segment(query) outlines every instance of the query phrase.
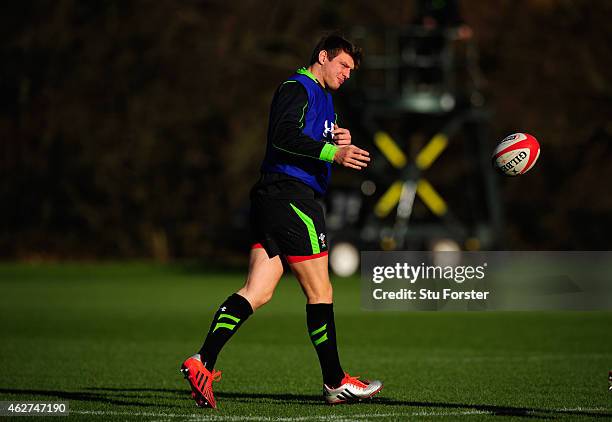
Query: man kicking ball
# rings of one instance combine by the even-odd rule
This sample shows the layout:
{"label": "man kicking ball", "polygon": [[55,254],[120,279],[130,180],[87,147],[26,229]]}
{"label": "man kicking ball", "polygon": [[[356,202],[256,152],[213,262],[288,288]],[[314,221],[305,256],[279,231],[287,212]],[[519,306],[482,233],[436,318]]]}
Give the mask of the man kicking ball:
{"label": "man kicking ball", "polygon": [[217,408],[211,384],[220,379],[221,372],[214,369],[219,352],[252,313],[270,300],[283,272],[282,256],[286,261],[300,283],[307,299],[306,310],[308,333],[317,353],[322,370],[324,399],[331,404],[367,399],[378,393],[384,387],[380,381],[360,380],[343,371],[338,357],[333,309],[332,287],[328,271],[328,247],[323,209],[319,201],[326,191],[329,183],[332,163],[358,170],[365,168],[370,160],[368,152],[352,145],[350,131],[337,125],[331,92],[338,90],[360,64],[361,50],[338,34],[322,38],[315,48],[308,67],[301,68],[278,87],[273,98],[270,111],[266,153],[261,169],[261,177],[251,190],[251,206],[250,215],[253,238],[248,276],[245,285],[222,303],[215,315],[204,343],[198,353],[188,359],[182,364],[181,371],[191,387],[197,406]]}

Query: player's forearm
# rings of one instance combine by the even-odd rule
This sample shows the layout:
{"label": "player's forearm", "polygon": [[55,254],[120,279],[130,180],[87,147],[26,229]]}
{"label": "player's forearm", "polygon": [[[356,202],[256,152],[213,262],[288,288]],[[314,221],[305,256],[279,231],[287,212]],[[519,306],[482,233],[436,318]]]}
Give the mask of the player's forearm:
{"label": "player's forearm", "polygon": [[273,136],[272,143],[275,148],[291,154],[308,157],[329,162],[333,162],[334,155],[338,147],[329,143],[315,140],[303,134],[301,130],[289,122],[285,122],[285,124],[280,124]]}

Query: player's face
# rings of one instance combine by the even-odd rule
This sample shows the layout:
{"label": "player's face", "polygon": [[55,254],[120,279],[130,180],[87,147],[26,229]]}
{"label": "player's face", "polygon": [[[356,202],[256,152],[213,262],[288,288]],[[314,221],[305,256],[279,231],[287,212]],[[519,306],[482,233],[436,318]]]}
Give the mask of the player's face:
{"label": "player's face", "polygon": [[343,51],[341,51],[338,55],[331,60],[325,60],[322,66],[322,71],[325,84],[328,89],[335,90],[339,89],[344,82],[349,79],[351,71],[355,69],[354,61],[350,55]]}

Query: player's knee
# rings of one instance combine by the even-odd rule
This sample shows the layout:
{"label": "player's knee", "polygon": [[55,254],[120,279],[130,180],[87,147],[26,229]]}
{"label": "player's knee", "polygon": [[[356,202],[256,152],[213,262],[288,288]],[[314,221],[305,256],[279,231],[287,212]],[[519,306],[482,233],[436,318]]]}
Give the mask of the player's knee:
{"label": "player's knee", "polygon": [[333,289],[330,283],[325,285],[318,286],[307,293],[307,298],[309,303],[332,303],[333,299]]}
{"label": "player's knee", "polygon": [[258,294],[254,298],[254,303],[252,303],[253,310],[255,310],[263,306],[268,303],[271,299],[273,295],[273,293],[271,292],[266,292]]}
{"label": "player's knee", "polygon": [[269,302],[272,297],[273,292],[266,292],[258,291],[244,287],[237,292],[237,293],[246,298],[249,303],[254,311]]}
{"label": "player's knee", "polygon": [[252,289],[243,288],[239,293],[243,295],[250,303],[253,310],[254,311],[261,307],[270,301],[273,295],[273,291],[259,291]]}

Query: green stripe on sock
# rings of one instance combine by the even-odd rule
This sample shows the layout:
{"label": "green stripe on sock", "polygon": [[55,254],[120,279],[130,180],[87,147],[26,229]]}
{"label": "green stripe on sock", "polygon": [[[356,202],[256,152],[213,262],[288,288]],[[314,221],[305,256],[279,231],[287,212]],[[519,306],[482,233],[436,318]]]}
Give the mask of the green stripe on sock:
{"label": "green stripe on sock", "polygon": [[313,254],[317,254],[321,252],[320,251],[318,240],[315,227],[312,219],[292,204],[290,203],[292,208],[304,223],[306,225],[310,239]]}
{"label": "green stripe on sock", "polygon": [[318,339],[314,341],[313,340],[314,346],[318,346],[321,343],[329,339],[328,338],[328,337],[326,332],[323,336]]}
{"label": "green stripe on sock", "polygon": [[324,324],[323,326],[318,329],[317,329],[310,333],[310,335],[311,337],[316,335],[325,330],[327,326],[327,324]]}
{"label": "green stripe on sock", "polygon": [[225,323],[218,323],[215,326],[214,330],[213,328],[213,333],[218,329],[222,328],[226,328],[232,331],[236,326],[236,325]]}
{"label": "green stripe on sock", "polygon": [[222,318],[226,318],[231,320],[235,322],[235,323],[239,323],[241,319],[228,314],[220,314],[217,320],[221,320]]}

